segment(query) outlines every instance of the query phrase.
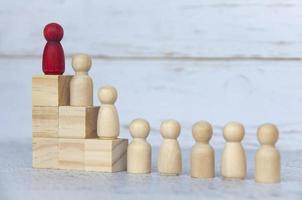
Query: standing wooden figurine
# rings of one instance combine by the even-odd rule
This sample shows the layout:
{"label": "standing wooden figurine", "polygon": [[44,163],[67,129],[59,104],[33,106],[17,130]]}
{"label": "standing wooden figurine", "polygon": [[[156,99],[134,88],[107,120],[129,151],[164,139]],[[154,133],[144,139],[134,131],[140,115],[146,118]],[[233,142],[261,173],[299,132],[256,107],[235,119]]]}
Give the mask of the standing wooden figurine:
{"label": "standing wooden figurine", "polygon": [[276,148],[275,145],[278,139],[278,134],[279,136],[278,130],[276,126],[272,124],[264,124],[258,128],[257,134],[258,140],[261,144],[261,146],[256,153],[255,160],[255,178],[256,182],[263,183],[276,183],[280,182],[280,154]]}
{"label": "standing wooden figurine", "polygon": [[73,106],[93,106],[93,82],[91,78],[88,74],[89,69],[90,71],[91,65],[91,58],[89,55],[83,54],[78,54],[73,56],[72,61],[72,66],[75,72],[75,74],[72,78],[70,84],[70,105]]}
{"label": "standing wooden figurine", "polygon": [[44,32],[44,36],[47,41],[47,42],[44,48],[42,60],[42,66],[43,72],[47,75],[60,75],[64,73],[65,69],[65,60],[63,48],[60,42],[62,40],[64,33],[63,29],[59,24],[55,23],[51,23],[46,25],[43,32]]}
{"label": "standing wooden figurine", "polygon": [[177,138],[179,136],[181,128],[180,124],[177,121],[173,120],[166,120],[161,123],[160,130],[161,134],[163,138],[163,141],[160,147],[159,154],[158,163],[158,170],[161,175],[178,175],[181,173],[182,169],[182,162],[181,151]]}
{"label": "standing wooden figurine", "polygon": [[244,137],[244,133],[245,131],[243,125],[239,123],[233,122],[231,122],[226,125],[223,130],[223,135],[226,141],[223,151],[222,157],[221,170],[221,175],[226,179],[234,180],[239,179],[244,179],[246,175],[246,158],[245,151],[241,143],[241,142]]}
{"label": "standing wooden figurine", "polygon": [[203,121],[199,121],[201,122],[198,122],[193,125],[192,132],[193,136],[196,141],[196,143],[193,147],[191,153],[191,177],[198,178],[210,178],[214,177],[215,173],[215,154],[213,149],[209,143],[209,141],[212,137],[213,131],[212,127],[210,123]]}
{"label": "standing wooden figurine", "polygon": [[133,141],[128,145],[127,154],[127,172],[132,173],[150,173],[151,171],[151,146],[146,140],[147,136],[149,135],[150,129],[149,123],[146,120],[142,119],[137,119],[133,121],[132,121],[129,127],[129,130],[133,138]]}
{"label": "standing wooden figurine", "polygon": [[100,138],[105,139],[116,139],[119,135],[120,129],[119,118],[117,110],[114,104],[117,98],[117,91],[114,87],[110,86],[105,86],[100,88],[98,93],[98,97],[101,103],[101,106],[98,113],[97,124],[97,133]]}

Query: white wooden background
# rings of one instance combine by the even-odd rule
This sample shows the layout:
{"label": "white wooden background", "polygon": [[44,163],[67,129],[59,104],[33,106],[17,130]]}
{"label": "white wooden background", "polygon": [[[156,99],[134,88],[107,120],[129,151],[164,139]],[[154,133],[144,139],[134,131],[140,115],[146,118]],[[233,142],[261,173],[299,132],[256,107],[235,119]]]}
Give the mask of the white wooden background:
{"label": "white wooden background", "polygon": [[[256,127],[263,122],[275,122],[282,132],[280,142],[281,148],[302,149],[302,117],[302,65],[301,61],[302,49],[302,2],[298,0],[187,0],[150,0],[146,1],[132,0],[113,0],[107,1],[89,0],[85,1],[75,0],[50,0],[2,1],[0,5],[0,74],[5,75],[1,80],[1,109],[5,114],[0,115],[1,123],[6,129],[13,130],[13,134],[8,134],[10,138],[30,137],[31,128],[30,91],[30,79],[33,74],[41,73],[41,55],[45,42],[42,33],[44,25],[49,22],[58,22],[64,26],[65,34],[62,42],[67,57],[77,52],[85,52],[94,56],[94,64],[90,74],[94,79],[95,92],[100,85],[111,83],[119,89],[120,96],[117,105],[120,112],[123,134],[128,137],[126,126],[134,117],[144,117],[150,121],[155,135],[153,139],[155,145],[160,143],[158,129],[161,119],[174,118],[182,122],[183,128],[182,142],[191,147],[190,127],[194,122],[201,119],[208,120],[213,123],[217,137],[213,142],[222,146],[221,127],[230,120],[239,120],[247,127],[247,145],[252,148],[257,146],[255,135]],[[67,72],[72,73],[69,58],[66,63]],[[14,119],[18,119],[18,126],[15,125]],[[1,134],[8,135],[4,130]],[[21,73],[16,73],[17,68]]]}
{"label": "white wooden background", "polygon": [[6,1],[2,0],[0,8],[0,22],[1,26],[0,45],[0,54],[9,56],[13,55],[34,56],[40,55],[43,48],[42,29],[45,24],[52,21],[60,22],[65,27],[65,37],[63,42],[67,55],[80,51],[86,52],[99,57],[137,58],[152,59],[156,58],[201,59],[229,58],[238,59],[300,59],[302,51],[301,45],[302,37],[302,2],[298,0],[176,0],[150,0],[146,1],[136,0],[112,0],[108,1],[90,0],[36,0],[18,1],[14,0]]}

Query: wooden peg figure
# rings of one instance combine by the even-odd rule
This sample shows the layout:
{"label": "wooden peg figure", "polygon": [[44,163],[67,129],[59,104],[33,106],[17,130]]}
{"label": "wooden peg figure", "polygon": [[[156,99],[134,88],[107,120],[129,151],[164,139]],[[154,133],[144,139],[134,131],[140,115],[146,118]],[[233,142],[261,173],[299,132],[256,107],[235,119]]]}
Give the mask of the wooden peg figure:
{"label": "wooden peg figure", "polygon": [[101,106],[98,113],[97,124],[97,133],[100,138],[105,139],[116,139],[119,135],[120,129],[119,118],[117,110],[114,104],[117,98],[117,91],[114,87],[110,86],[104,86],[99,89],[98,93],[98,97],[101,103]]}
{"label": "wooden peg figure", "polygon": [[258,128],[257,135],[259,143],[260,141],[261,146],[256,153],[255,160],[255,181],[259,183],[276,183],[280,182],[280,154],[276,148],[275,145],[278,139],[279,132],[276,126],[272,124],[264,124]]}
{"label": "wooden peg figure", "polygon": [[161,123],[160,130],[163,140],[162,144],[160,146],[158,161],[158,170],[161,176],[162,175],[178,175],[181,173],[182,169],[182,160],[181,151],[177,138],[179,136],[181,128],[180,123],[174,120],[166,120]]}
{"label": "wooden peg figure", "polygon": [[45,27],[43,31],[44,36],[47,41],[47,42],[44,48],[42,59],[42,66],[43,72],[47,75],[60,75],[64,73],[65,69],[65,60],[64,51],[62,46],[60,42],[62,40],[64,33],[63,27],[56,23],[50,23],[45,26]]}
{"label": "wooden peg figure", "polygon": [[224,178],[225,179],[233,180],[240,179],[244,179],[246,175],[246,158],[245,151],[241,143],[241,142],[244,137],[245,131],[243,125],[239,123],[233,122],[231,122],[226,125],[223,130],[223,135],[226,141],[223,151],[222,157],[221,170],[221,174]]}
{"label": "wooden peg figure", "polygon": [[194,138],[196,142],[193,147],[191,153],[191,177],[198,178],[213,178],[215,174],[215,154],[213,149],[209,143],[209,141],[212,137],[213,131],[212,127],[210,123],[203,121],[201,121],[194,124],[192,129],[192,133]]}
{"label": "wooden peg figure", "polygon": [[137,119],[133,121],[132,121],[129,127],[129,130],[133,138],[132,142],[128,145],[127,152],[127,172],[132,173],[150,173],[151,171],[151,146],[146,140],[147,136],[149,135],[150,129],[149,123],[146,120],[142,119]]}
{"label": "wooden peg figure", "polygon": [[89,55],[85,54],[77,54],[72,57],[72,66],[75,72],[75,74],[72,78],[70,84],[70,105],[73,106],[93,106],[93,82],[91,78],[88,74],[89,69],[90,70],[92,62],[91,63],[91,58]]}

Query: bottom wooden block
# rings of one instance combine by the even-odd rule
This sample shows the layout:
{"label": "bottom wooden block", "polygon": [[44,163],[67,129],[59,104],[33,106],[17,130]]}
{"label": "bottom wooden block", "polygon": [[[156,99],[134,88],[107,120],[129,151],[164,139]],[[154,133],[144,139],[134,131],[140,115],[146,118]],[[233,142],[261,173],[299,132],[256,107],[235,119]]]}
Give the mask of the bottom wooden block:
{"label": "bottom wooden block", "polygon": [[47,168],[54,169],[58,168],[58,139],[56,138],[33,138],[32,141],[32,166],[35,168]]}
{"label": "bottom wooden block", "polygon": [[112,172],[125,171],[127,164],[127,152],[128,140],[126,139],[107,140],[95,139],[86,139],[85,146],[85,171],[93,171]]}
{"label": "bottom wooden block", "polygon": [[127,152],[128,140],[126,139],[105,140],[97,139],[78,139],[56,138],[33,138],[33,159],[32,166],[35,168],[49,168],[54,169],[77,170],[108,172],[112,172],[125,171],[127,163]]}
{"label": "bottom wooden block", "polygon": [[85,144],[85,139],[73,139],[59,138],[59,150],[58,163],[59,169],[76,170],[85,170],[84,156]]}

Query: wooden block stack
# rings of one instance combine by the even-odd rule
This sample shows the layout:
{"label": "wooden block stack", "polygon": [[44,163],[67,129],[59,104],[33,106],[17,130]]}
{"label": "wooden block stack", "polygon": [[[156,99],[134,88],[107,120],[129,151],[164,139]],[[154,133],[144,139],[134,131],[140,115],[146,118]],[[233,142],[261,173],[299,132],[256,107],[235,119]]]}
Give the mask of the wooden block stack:
{"label": "wooden block stack", "polygon": [[97,130],[98,116],[99,108],[91,105],[87,106],[80,105],[80,106],[71,105],[70,93],[75,92],[75,88],[71,89],[73,80],[77,76],[77,72],[75,76],[61,75],[43,75],[33,76],[32,81],[32,120],[33,148],[32,146],[33,155],[32,166],[35,168],[44,168],[57,169],[114,172],[126,170],[127,160],[127,152],[128,140],[118,138],[114,139],[103,139],[98,137]]}

